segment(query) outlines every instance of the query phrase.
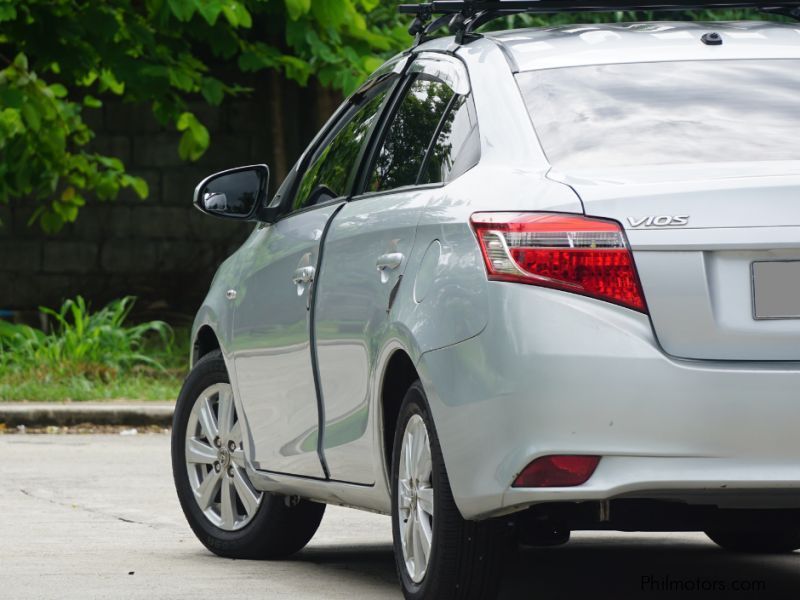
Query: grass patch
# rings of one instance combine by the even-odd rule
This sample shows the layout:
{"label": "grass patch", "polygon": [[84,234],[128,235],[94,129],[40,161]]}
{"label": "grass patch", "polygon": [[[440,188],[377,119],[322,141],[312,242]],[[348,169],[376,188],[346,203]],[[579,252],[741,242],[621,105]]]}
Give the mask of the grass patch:
{"label": "grass patch", "polygon": [[128,297],[114,301],[94,313],[82,298],[66,301],[59,310],[40,308],[52,323],[47,331],[24,325],[0,321],[0,401],[77,401],[118,399],[141,400],[171,400],[177,397],[186,370],[189,336],[186,330],[175,331],[161,320],[131,325],[126,324],[135,299]]}

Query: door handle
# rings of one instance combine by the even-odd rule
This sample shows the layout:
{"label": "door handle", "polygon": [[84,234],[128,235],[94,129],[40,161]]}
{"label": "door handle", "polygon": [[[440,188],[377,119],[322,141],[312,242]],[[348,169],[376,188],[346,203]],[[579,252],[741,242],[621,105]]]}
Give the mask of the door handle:
{"label": "door handle", "polygon": [[379,271],[393,270],[400,266],[404,257],[403,253],[395,252],[381,255],[377,260],[376,266]]}
{"label": "door handle", "polygon": [[295,270],[292,280],[294,284],[299,285],[307,284],[313,281],[315,270],[314,266],[303,266],[305,267],[300,267]]}
{"label": "door handle", "polygon": [[404,255],[398,252],[382,254],[376,261],[376,267],[380,274],[381,283],[386,284],[389,280],[389,272],[397,268],[401,265]]}

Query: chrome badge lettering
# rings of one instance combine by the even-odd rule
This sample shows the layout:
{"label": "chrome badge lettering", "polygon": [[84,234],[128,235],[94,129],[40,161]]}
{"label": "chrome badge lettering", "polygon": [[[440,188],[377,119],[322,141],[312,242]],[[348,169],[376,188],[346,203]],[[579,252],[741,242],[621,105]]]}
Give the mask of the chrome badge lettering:
{"label": "chrome badge lettering", "polygon": [[670,216],[664,215],[662,216],[628,217],[628,221],[631,227],[655,227],[686,226],[689,222],[689,215]]}

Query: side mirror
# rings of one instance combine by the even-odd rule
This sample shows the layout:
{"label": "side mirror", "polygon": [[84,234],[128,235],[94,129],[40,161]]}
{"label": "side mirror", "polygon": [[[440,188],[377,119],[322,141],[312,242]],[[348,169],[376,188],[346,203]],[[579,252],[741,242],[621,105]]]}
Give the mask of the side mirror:
{"label": "side mirror", "polygon": [[220,172],[212,175],[203,180],[195,189],[193,202],[196,208],[209,215],[240,220],[257,220],[261,208],[265,208],[269,178],[269,170],[266,164],[240,167]]}

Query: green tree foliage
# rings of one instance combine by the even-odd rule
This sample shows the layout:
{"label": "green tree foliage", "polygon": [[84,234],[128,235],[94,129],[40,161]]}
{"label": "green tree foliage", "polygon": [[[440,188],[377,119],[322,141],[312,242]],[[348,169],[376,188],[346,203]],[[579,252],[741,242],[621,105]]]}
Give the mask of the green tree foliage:
{"label": "green tree foliage", "polygon": [[[117,96],[126,101],[149,104],[160,122],[181,132],[179,154],[186,160],[197,160],[209,146],[211,136],[201,121],[187,108],[191,100],[201,99],[215,106],[227,97],[248,92],[240,83],[243,74],[274,68],[303,85],[314,75],[324,85],[349,93],[382,59],[408,43],[408,36],[395,14],[394,4],[380,6],[377,0],[115,0],[0,0],[0,204],[15,198],[32,198],[37,207],[31,220],[50,233],[75,220],[88,195],[104,200],[115,198],[121,188],[131,187],[142,199],[149,193],[145,181],[126,172],[121,160],[86,150],[94,134],[83,119],[86,112],[99,109],[103,96]],[[217,75],[210,65],[224,65],[225,78]]]}

